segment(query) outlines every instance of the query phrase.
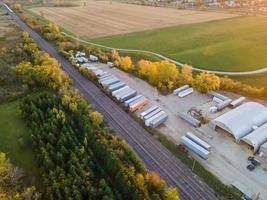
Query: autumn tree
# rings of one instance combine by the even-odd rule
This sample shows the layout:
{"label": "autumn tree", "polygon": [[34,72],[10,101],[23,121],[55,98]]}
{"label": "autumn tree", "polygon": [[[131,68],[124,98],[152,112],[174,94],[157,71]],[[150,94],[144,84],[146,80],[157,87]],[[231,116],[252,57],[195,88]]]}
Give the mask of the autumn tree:
{"label": "autumn tree", "polygon": [[208,92],[213,90],[217,90],[220,89],[220,78],[214,74],[209,73],[205,72],[201,72],[203,73],[198,74],[193,82],[193,86],[197,89],[202,92]]}
{"label": "autumn tree", "polygon": [[40,199],[40,195],[36,190],[35,186],[27,186],[25,181],[23,178],[23,174],[22,170],[17,167],[13,166],[10,162],[5,153],[1,152],[0,153],[0,199],[3,200],[7,200],[11,199],[18,200],[27,199],[31,200],[32,199],[36,200]]}
{"label": "autumn tree", "polygon": [[181,69],[181,83],[184,84],[191,84],[193,79],[192,70],[192,66],[185,64],[184,64]]}
{"label": "autumn tree", "polygon": [[112,49],[111,54],[111,58],[114,62],[115,61],[118,59],[119,59],[120,56],[119,55],[118,51],[116,49]]}
{"label": "autumn tree", "polygon": [[158,69],[155,63],[145,60],[140,60],[137,65],[138,69],[138,72],[140,76],[146,79],[153,85],[157,84],[158,80]]}
{"label": "autumn tree", "polygon": [[131,58],[132,57],[127,56],[125,57],[119,57],[114,63],[115,65],[122,69],[126,71],[130,71],[133,70],[133,64]]}
{"label": "autumn tree", "polygon": [[19,3],[17,3],[13,5],[12,8],[16,11],[21,12],[22,10],[22,5]]}
{"label": "autumn tree", "polygon": [[98,126],[102,124],[104,120],[102,115],[98,112],[97,111],[93,111],[95,112],[90,113],[90,117],[92,121],[93,124]]}

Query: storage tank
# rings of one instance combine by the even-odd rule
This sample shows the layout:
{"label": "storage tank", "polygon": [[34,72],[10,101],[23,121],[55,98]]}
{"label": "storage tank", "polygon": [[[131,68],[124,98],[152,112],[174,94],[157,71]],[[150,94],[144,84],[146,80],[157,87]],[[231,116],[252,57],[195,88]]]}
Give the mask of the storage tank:
{"label": "storage tank", "polygon": [[143,117],[143,120],[146,120],[150,118],[161,111],[162,111],[161,108],[158,108],[155,110]]}
{"label": "storage tank", "polygon": [[124,106],[128,107],[130,103],[134,102],[144,96],[141,95],[138,95],[124,102]]}
{"label": "storage tank", "polygon": [[108,89],[111,93],[112,92],[121,88],[125,86],[126,84],[123,82],[119,82],[117,83],[116,83],[112,85],[111,84]]}
{"label": "storage tank", "polygon": [[133,104],[129,106],[129,109],[131,112],[135,111],[148,103],[148,99],[144,98],[142,98],[138,100]]}
{"label": "storage tank", "polygon": [[193,88],[189,88],[185,90],[184,90],[179,93],[178,94],[179,97],[181,98],[186,96],[192,93],[193,93],[194,89],[193,91]]}
{"label": "storage tank", "polygon": [[127,89],[129,89],[129,85],[128,87],[127,85],[123,87],[112,92],[112,96],[114,96],[119,93]]}
{"label": "storage tank", "polygon": [[177,115],[188,123],[195,127],[199,127],[201,126],[201,122],[198,120],[194,118],[186,113],[177,113]]}
{"label": "storage tank", "polygon": [[156,105],[155,105],[151,107],[146,110],[140,114],[140,118],[143,119],[144,117],[145,116],[152,112],[158,108],[160,107]]}
{"label": "storage tank", "polygon": [[128,93],[124,95],[119,97],[119,101],[122,102],[123,102],[129,99],[134,97],[134,95],[135,97],[137,93],[134,89],[133,91],[131,91]]}
{"label": "storage tank", "polygon": [[206,142],[196,136],[192,133],[191,132],[187,132],[186,135],[187,139],[188,138],[199,145],[205,149],[209,151],[211,150],[211,146]]}
{"label": "storage tank", "polygon": [[208,159],[209,155],[210,152],[205,149],[197,144],[197,143],[194,142],[188,138],[184,136],[182,136],[181,140],[181,144],[182,144],[190,150],[198,155],[202,158],[204,159]]}
{"label": "storage tank", "polygon": [[161,115],[155,119],[150,123],[150,127],[152,128],[156,128],[157,127],[163,123],[168,119],[168,115],[165,113]]}
{"label": "storage tank", "polygon": [[160,111],[160,112],[154,115],[146,120],[145,119],[145,124],[148,128],[150,125],[150,124],[152,121],[165,113],[164,111]]}
{"label": "storage tank", "polygon": [[183,86],[178,88],[173,91],[173,94],[176,95],[177,95],[184,90],[188,89],[189,87],[189,85],[185,85]]}

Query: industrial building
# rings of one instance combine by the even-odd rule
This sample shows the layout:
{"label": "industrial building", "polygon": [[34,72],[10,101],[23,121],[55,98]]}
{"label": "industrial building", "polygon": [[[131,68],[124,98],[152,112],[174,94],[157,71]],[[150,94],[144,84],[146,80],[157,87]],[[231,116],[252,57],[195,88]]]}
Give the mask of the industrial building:
{"label": "industrial building", "polygon": [[253,102],[247,102],[236,108],[220,116],[213,120],[211,124],[215,130],[221,129],[226,132],[230,134],[235,138],[236,142],[238,142],[241,140],[245,142],[254,148],[254,151],[257,151],[261,144],[263,144],[267,139],[267,108],[259,103]]}

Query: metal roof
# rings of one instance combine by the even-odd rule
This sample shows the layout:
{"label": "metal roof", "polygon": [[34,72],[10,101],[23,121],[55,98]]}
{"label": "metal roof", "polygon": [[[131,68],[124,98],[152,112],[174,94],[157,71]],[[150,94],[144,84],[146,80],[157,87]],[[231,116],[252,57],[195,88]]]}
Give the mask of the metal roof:
{"label": "metal roof", "polygon": [[260,146],[261,145],[265,142],[267,141],[267,123],[266,123],[260,127],[256,129],[252,132],[243,138],[241,139],[245,142],[249,144],[254,147],[254,152],[256,152]]}
{"label": "metal roof", "polygon": [[[259,125],[254,123],[257,122],[261,122],[265,120],[265,114],[263,113],[267,112],[267,111],[266,107],[258,103],[254,102],[248,102],[220,116],[212,121],[214,124],[224,129],[233,135],[237,142],[239,142],[241,138],[247,135],[251,132],[253,131],[253,126],[257,125]],[[267,117],[266,119],[265,123],[267,121]]]}

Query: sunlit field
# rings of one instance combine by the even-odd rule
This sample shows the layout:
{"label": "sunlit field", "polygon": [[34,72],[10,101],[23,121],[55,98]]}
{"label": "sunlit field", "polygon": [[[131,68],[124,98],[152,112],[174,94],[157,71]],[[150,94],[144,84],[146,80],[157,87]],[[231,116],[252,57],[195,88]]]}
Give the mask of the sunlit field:
{"label": "sunlit field", "polygon": [[183,62],[188,63],[200,68],[206,69],[228,71],[245,71],[259,69],[267,66],[267,18],[262,16],[250,16],[248,17],[242,17],[217,21],[178,26],[160,29],[141,32],[120,35],[95,39],[90,41],[114,47],[147,50],[158,52],[169,57]]}

